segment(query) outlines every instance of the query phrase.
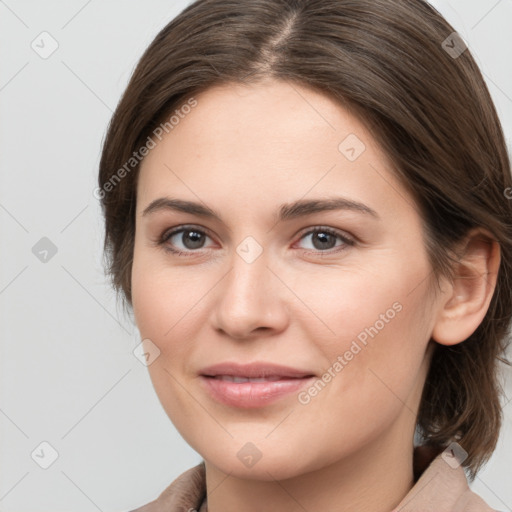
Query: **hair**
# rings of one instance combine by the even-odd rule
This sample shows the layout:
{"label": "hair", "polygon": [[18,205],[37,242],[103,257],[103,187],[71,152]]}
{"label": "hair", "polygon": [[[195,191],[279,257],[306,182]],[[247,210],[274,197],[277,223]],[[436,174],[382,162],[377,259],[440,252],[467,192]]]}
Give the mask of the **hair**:
{"label": "hair", "polygon": [[161,30],[143,54],[112,117],[103,144],[99,169],[98,192],[105,220],[104,254],[108,275],[126,307],[132,307],[131,274],[134,246],[137,179],[141,158],[134,159],[155,135],[173,128],[166,119],[184,105],[201,92],[213,86],[232,83],[255,84],[264,79],[282,80],[321,91],[358,115],[392,161],[397,176],[415,200],[423,221],[426,247],[434,276],[453,276],[453,248],[474,228],[483,228],[499,243],[502,257],[492,300],[483,321],[469,339],[449,347],[436,343],[417,416],[417,428],[426,444],[443,448],[455,439],[469,455],[463,462],[471,480],[495,450],[502,421],[501,388],[498,377],[499,361],[510,364],[505,358],[512,312],[512,201],[506,198],[512,186],[509,157],[498,115],[478,66],[451,25],[429,4],[421,0],[199,0],[191,4]]}

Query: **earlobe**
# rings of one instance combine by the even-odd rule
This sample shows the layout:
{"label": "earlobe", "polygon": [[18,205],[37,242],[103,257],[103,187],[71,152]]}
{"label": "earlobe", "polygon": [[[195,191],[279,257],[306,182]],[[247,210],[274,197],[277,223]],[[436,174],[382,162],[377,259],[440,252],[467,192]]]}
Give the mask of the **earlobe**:
{"label": "earlobe", "polygon": [[437,318],[432,334],[432,340],[444,345],[454,345],[467,339],[477,328],[485,317],[494,292],[501,258],[499,245],[487,231],[477,229],[470,232],[466,238],[456,262],[454,262],[454,278],[439,297],[439,306]]}

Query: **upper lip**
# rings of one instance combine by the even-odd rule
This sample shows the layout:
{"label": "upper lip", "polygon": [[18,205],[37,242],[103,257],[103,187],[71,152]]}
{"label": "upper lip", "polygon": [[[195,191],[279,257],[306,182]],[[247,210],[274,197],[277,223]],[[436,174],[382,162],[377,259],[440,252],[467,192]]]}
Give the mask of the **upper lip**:
{"label": "upper lip", "polygon": [[232,376],[251,378],[280,377],[299,378],[309,376],[313,376],[312,372],[308,371],[265,362],[256,362],[248,364],[241,364],[233,362],[225,362],[207,367],[201,370],[200,374],[206,376],[215,376],[219,375]]}

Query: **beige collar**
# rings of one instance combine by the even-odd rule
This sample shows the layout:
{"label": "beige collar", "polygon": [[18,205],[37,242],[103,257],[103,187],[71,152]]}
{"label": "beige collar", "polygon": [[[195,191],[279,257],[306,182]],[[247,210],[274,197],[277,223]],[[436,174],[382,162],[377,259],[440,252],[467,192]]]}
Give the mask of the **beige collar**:
{"label": "beige collar", "polygon": [[[449,462],[440,452],[430,463],[424,460],[423,464],[428,465],[425,470],[419,469],[421,475],[412,488],[394,510],[389,512],[495,512],[476,494],[470,490],[463,467]],[[206,494],[206,482],[204,460],[201,463],[184,472],[169,485],[155,501],[130,512],[204,512],[208,512]],[[418,449],[415,449],[415,464],[418,458]]]}

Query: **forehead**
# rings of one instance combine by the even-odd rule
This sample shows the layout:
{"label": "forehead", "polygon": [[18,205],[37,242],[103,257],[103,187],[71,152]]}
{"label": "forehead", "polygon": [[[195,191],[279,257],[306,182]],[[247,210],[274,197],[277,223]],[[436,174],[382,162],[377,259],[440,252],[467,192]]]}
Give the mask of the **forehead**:
{"label": "forehead", "polygon": [[375,192],[384,199],[401,188],[391,172],[390,162],[361,121],[329,96],[308,87],[281,81],[269,80],[261,83],[248,85],[225,84],[211,88],[194,97],[196,105],[181,115],[177,123],[147,155],[141,165],[138,194],[140,212],[147,202],[170,191],[184,195],[189,199],[215,200],[227,207],[245,199],[249,201],[259,198],[259,207],[295,200],[309,193],[318,195],[347,191],[353,196],[364,196],[370,182],[374,184]]}
{"label": "forehead", "polygon": [[278,80],[267,80],[253,84],[226,83],[211,88],[194,97],[198,105],[188,114],[184,116],[172,131],[176,135],[186,137],[190,135],[190,131],[204,143],[210,143],[212,151],[219,142],[225,151],[226,136],[235,136],[229,142],[234,150],[239,147],[251,147],[251,140],[266,141],[269,145],[280,146],[284,145],[292,146],[298,142],[306,143],[309,138],[312,144],[318,142],[314,134],[331,135],[325,143],[341,142],[344,134],[355,133],[369,144],[374,145],[369,133],[361,121],[328,95],[307,86]]}

